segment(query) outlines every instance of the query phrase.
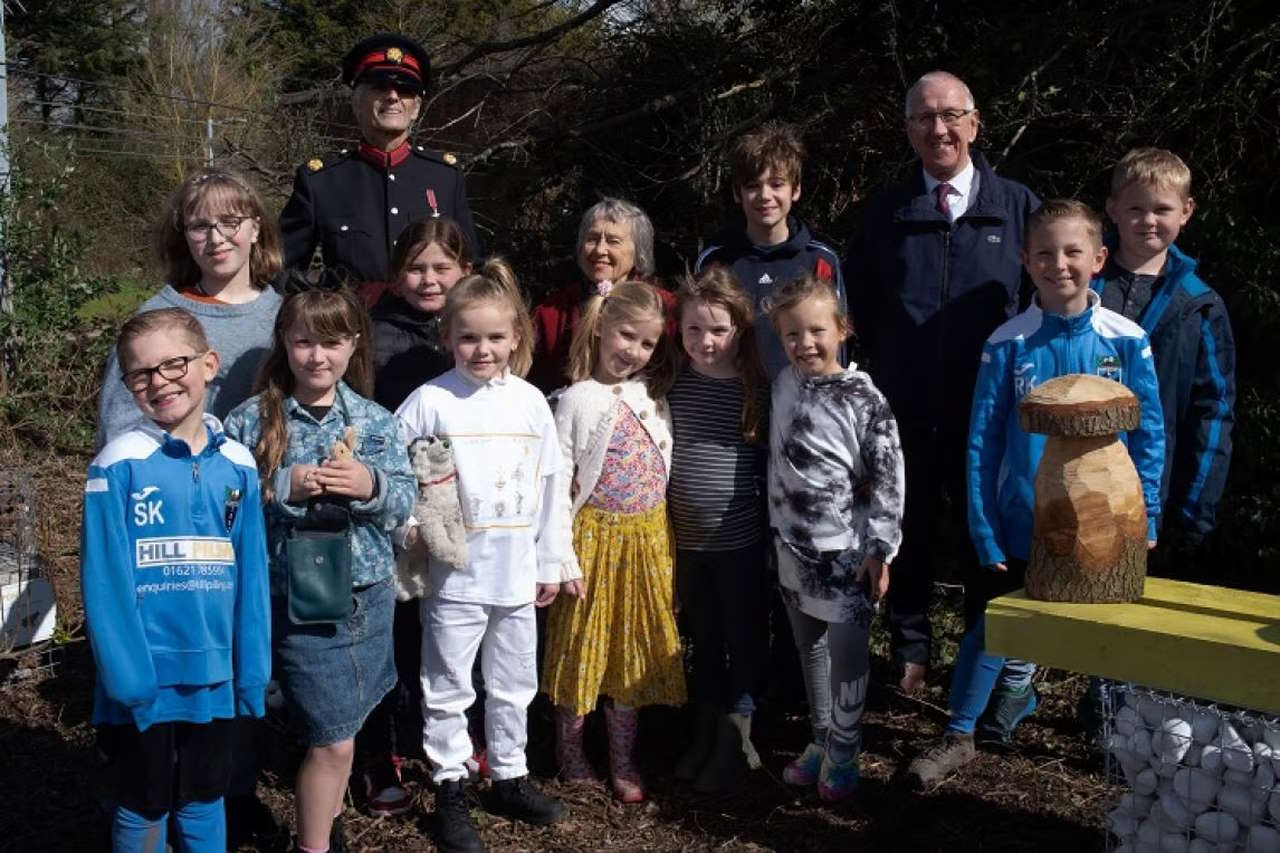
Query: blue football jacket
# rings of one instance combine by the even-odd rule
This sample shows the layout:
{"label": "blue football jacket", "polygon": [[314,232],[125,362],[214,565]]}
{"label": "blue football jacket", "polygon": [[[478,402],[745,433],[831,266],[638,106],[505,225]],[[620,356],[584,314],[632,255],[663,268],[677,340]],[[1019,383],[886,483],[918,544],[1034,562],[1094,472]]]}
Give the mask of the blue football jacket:
{"label": "blue football jacket", "polygon": [[1160,490],[1164,453],[1164,426],[1151,348],[1142,327],[1100,306],[1097,294],[1090,291],[1090,308],[1072,318],[1045,313],[1034,300],[1030,308],[998,327],[984,345],[974,394],[967,455],[969,529],[981,566],[1029,556],[1034,504],[1033,482],[1047,436],[1023,432],[1018,423],[1017,403],[1030,389],[1054,377],[1077,373],[1094,374],[1123,383],[1137,396],[1141,406],[1140,428],[1123,436],[1141,481],[1148,517],[1148,538],[1155,538],[1160,509]]}
{"label": "blue football jacket", "polygon": [[265,536],[255,459],[247,448],[226,438],[218,419],[206,414],[207,446],[194,456],[186,443],[148,422],[108,443],[89,466],[83,515],[81,583],[88,630],[97,669],[93,722],[134,725],[142,731],[154,723],[171,721],[202,722],[241,715],[262,716],[270,667],[270,613]]}

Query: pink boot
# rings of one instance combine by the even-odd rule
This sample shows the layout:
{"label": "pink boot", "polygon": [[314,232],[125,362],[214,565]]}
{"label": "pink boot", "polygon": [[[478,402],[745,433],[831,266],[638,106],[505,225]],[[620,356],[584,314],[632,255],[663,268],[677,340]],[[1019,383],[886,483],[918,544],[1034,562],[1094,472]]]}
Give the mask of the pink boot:
{"label": "pink boot", "polygon": [[615,798],[624,803],[640,803],[645,797],[642,779],[634,761],[633,754],[637,730],[638,714],[636,709],[617,706],[611,701],[605,704],[605,710],[611,766],[611,783]]}
{"label": "pink boot", "polygon": [[560,766],[560,774],[563,781],[569,784],[588,784],[598,781],[593,772],[583,750],[583,736],[585,717],[580,715],[574,715],[571,709],[557,705],[555,709],[555,715],[557,742],[557,756]]}

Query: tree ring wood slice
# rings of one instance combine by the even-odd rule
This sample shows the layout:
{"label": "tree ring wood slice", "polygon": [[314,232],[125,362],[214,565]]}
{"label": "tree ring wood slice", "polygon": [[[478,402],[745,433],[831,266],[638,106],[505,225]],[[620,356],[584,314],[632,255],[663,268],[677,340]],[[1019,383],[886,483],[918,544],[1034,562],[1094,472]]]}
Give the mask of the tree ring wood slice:
{"label": "tree ring wood slice", "polygon": [[1063,436],[1098,436],[1111,435],[1136,429],[1141,422],[1141,406],[1135,395],[1121,383],[1090,374],[1068,374],[1047,381],[1027,392],[1019,404],[1019,424],[1026,432]]}

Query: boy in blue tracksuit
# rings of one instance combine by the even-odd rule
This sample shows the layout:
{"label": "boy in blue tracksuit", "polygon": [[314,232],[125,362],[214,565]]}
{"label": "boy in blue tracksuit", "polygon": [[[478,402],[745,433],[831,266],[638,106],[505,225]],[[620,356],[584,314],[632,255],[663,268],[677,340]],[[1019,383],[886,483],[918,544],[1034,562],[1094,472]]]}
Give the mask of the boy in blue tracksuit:
{"label": "boy in blue tracksuit", "polygon": [[1122,382],[1138,397],[1142,413],[1140,428],[1127,434],[1127,446],[1141,480],[1148,517],[1148,547],[1154,547],[1160,508],[1160,486],[1164,455],[1164,426],[1150,344],[1142,327],[1103,307],[1088,285],[1106,262],[1099,217],[1081,202],[1048,201],[1028,217],[1023,261],[1036,287],[1036,298],[1028,309],[997,328],[984,345],[972,409],[967,457],[969,531],[980,562],[979,574],[966,582],[966,632],[957,655],[949,699],[950,719],[943,737],[910,765],[910,776],[921,785],[936,781],[968,761],[975,755],[974,734],[991,743],[1008,743],[1015,725],[1035,708],[1036,696],[1030,684],[1034,664],[1004,659],[984,652],[984,609],[989,599],[1021,587],[1030,548],[1034,504],[1033,483],[1046,437],[1023,431],[1018,424],[1017,403],[1031,388],[1057,376],[1086,372]]}
{"label": "boy in blue tracksuit", "polygon": [[1174,532],[1191,547],[1199,546],[1214,527],[1230,461],[1235,393],[1235,343],[1223,299],[1196,274],[1196,261],[1179,251],[1174,242],[1193,212],[1190,169],[1175,153],[1155,148],[1140,148],[1129,151],[1115,166],[1106,211],[1116,229],[1117,246],[1092,284],[1105,306],[1140,324],[1151,339],[1165,424],[1165,463],[1161,486],[1164,532]]}
{"label": "boy in blue tracksuit", "polygon": [[226,844],[222,797],[230,776],[230,724],[237,714],[262,717],[270,666],[270,625],[266,549],[255,460],[248,449],[226,437],[217,418],[203,414],[206,386],[217,374],[218,360],[196,318],[179,308],[143,312],[126,323],[116,344],[123,380],[146,419],[108,444],[89,465],[83,516],[81,581],[87,628],[97,668],[93,715],[108,762],[108,783],[117,806],[111,831],[114,851],[164,851],[168,813],[173,812],[182,850],[223,852]]}
{"label": "boy in blue tracksuit", "polygon": [[[756,309],[756,333],[763,365],[771,382],[788,363],[783,346],[760,304],[777,286],[810,273],[834,286],[843,308],[848,304],[838,256],[830,247],[814,238],[808,226],[791,213],[793,204],[800,199],[804,148],[795,127],[771,122],[737,139],[729,158],[734,200],[741,206],[743,218],[712,237],[695,263],[695,274],[716,263],[730,268],[752,298]],[[839,357],[841,365],[848,362],[842,345]]]}

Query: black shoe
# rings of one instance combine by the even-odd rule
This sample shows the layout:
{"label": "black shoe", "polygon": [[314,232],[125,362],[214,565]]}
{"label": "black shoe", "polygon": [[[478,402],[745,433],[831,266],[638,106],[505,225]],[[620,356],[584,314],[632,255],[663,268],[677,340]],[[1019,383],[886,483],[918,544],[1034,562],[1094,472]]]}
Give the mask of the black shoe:
{"label": "black shoe", "polygon": [[270,810],[254,793],[225,797],[224,804],[228,849],[235,849],[240,846],[251,843],[259,847],[264,846],[261,842],[281,836],[282,830]]}
{"label": "black shoe", "polygon": [[331,826],[329,841],[329,853],[347,853],[345,833],[341,815],[335,817]]}
{"label": "black shoe", "polygon": [[1029,685],[1022,691],[1018,692],[996,689],[984,713],[977,722],[975,737],[976,742],[988,747],[1003,748],[1011,746],[1015,727],[1037,707],[1037,695],[1033,686]]}
{"label": "black shoe", "polygon": [[484,853],[486,849],[470,817],[470,802],[466,792],[465,783],[460,780],[443,781],[437,787],[435,798],[437,820],[436,843],[443,853]]}
{"label": "black shoe", "polygon": [[566,817],[566,810],[560,802],[540,792],[532,783],[527,775],[512,779],[494,781],[488,809],[491,813],[536,825],[550,825]]}

